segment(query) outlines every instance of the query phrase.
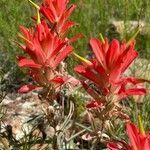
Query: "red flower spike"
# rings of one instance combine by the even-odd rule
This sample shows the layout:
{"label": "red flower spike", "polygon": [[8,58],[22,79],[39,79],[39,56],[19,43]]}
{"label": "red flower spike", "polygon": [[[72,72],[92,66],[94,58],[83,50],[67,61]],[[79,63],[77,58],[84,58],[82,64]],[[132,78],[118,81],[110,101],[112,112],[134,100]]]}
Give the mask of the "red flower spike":
{"label": "red flower spike", "polygon": [[[20,26],[20,32],[19,37],[23,40],[24,44],[17,43],[29,57],[26,58],[21,56],[17,56],[18,64],[19,66],[29,68],[30,70],[29,74],[32,78],[39,85],[42,87],[52,87],[54,91],[58,91],[61,85],[66,84],[70,84],[74,85],[79,84],[79,81],[73,80],[73,78],[69,80],[69,76],[66,74],[65,70],[61,69],[61,65],[58,67],[61,62],[72,52],[74,48],[70,44],[75,41],[83,35],[80,34],[75,36],[69,40],[65,35],[69,29],[77,24],[69,20],[69,17],[76,7],[75,5],[71,5],[68,7],[69,0],[42,0],[44,1],[41,6],[39,6],[30,0],[29,1],[37,10],[37,15],[32,18],[37,21],[37,25],[34,27],[29,29],[23,26]],[[30,87],[26,86],[20,91],[30,91]],[[40,18],[41,13],[44,17]],[[49,23],[46,23],[48,19]],[[51,84],[54,86],[49,86]]]}
{"label": "red flower spike", "polygon": [[150,150],[150,134],[148,133],[144,135],[140,133],[139,129],[132,123],[128,122],[126,126],[128,137],[129,135],[130,145],[132,150]]}
{"label": "red flower spike", "polygon": [[[49,30],[47,25],[43,20],[42,23],[37,25],[36,28],[35,32],[30,32],[32,31],[22,27],[21,28],[22,33],[26,40],[25,39],[26,48],[25,52],[27,52],[30,56],[32,60],[33,58],[32,64],[30,60],[31,65],[36,67],[35,65],[36,64],[40,64],[37,67],[42,66],[44,67],[45,65],[50,67],[53,68],[57,67],[60,62],[64,59],[73,51],[73,47],[69,46],[66,46],[67,43]],[[20,66],[24,66],[29,67],[30,65],[28,62],[25,66],[24,63],[20,62]],[[35,64],[33,64],[33,60],[34,62]]]}
{"label": "red flower spike", "polygon": [[55,30],[57,34],[64,35],[67,31],[68,30],[76,24],[73,22],[69,22],[71,21],[66,22],[76,7],[75,5],[71,5],[68,9],[67,6],[67,4],[70,2],[67,0],[52,0],[54,1],[45,0],[43,4],[40,7],[40,12],[49,20],[52,25],[56,24]]}
{"label": "red flower spike", "polygon": [[[87,60],[89,65],[91,63],[90,67],[84,63],[74,68],[74,70],[80,74],[94,83],[94,84],[101,95],[106,96],[113,93],[119,95],[121,95],[117,98],[120,99],[127,96],[134,95],[141,95],[146,94],[146,89],[139,87],[138,86],[139,83],[145,82],[144,80],[138,79],[132,77],[127,78],[123,78],[123,74],[125,71],[138,55],[138,54],[134,49],[135,45],[135,41],[130,42],[130,45],[126,46],[126,43],[121,43],[117,40],[115,39],[109,44],[107,39],[100,41],[101,40],[95,38],[91,38],[90,43],[92,49],[94,53],[95,57],[90,61]],[[130,89],[128,85],[128,84],[131,84]],[[82,59],[78,59],[82,62],[83,62]],[[95,95],[94,98],[91,93],[90,94],[94,99]]]}
{"label": "red flower spike", "polygon": [[124,149],[129,150],[150,150],[150,134],[148,133],[142,134],[138,128],[133,123],[129,122],[126,125],[126,130],[129,138],[129,142],[130,144],[125,143],[122,141],[117,141],[116,143],[114,142],[115,143],[112,142],[108,143],[107,146],[108,150],[120,150]]}
{"label": "red flower spike", "polygon": [[26,67],[31,69],[30,74],[30,75],[39,85],[44,86],[50,84],[55,84],[58,86],[57,87],[63,84],[64,82],[63,78],[60,77],[59,73],[55,70],[60,63],[62,61],[73,51],[73,47],[67,44],[67,42],[63,39],[59,38],[55,33],[50,30],[46,22],[42,20],[42,22],[37,25],[36,24],[35,30],[28,29],[22,26],[21,29],[22,35],[20,36],[23,40],[25,42],[25,46],[22,46],[25,53],[29,54],[30,59],[20,56],[18,56],[18,65],[21,67]]}

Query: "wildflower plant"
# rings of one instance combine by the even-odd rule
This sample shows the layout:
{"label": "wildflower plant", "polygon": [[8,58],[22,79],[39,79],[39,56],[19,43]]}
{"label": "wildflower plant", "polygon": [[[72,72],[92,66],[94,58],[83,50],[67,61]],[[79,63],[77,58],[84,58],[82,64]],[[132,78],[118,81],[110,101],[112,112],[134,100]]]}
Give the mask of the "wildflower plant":
{"label": "wildflower plant", "polygon": [[[89,60],[82,57],[75,53],[72,45],[71,44],[83,36],[82,34],[74,35],[76,36],[70,38],[66,35],[72,27],[77,24],[69,19],[70,16],[77,6],[73,4],[71,6],[68,0],[43,0],[42,4],[38,5],[30,0],[28,1],[36,8],[37,14],[31,18],[35,21],[33,28],[27,28],[20,25],[20,32],[19,36],[22,41],[17,43],[26,55],[17,57],[19,67],[26,68],[28,69],[27,75],[33,79],[33,84],[24,85],[17,91],[22,92],[29,92],[35,90],[42,90],[42,100],[48,100],[48,108],[52,108],[53,112],[57,112],[54,107],[54,101],[58,102],[58,97],[62,99],[67,103],[64,95],[60,94],[67,85],[74,87],[82,86],[89,95],[90,99],[85,101],[85,107],[87,116],[82,120],[87,119],[88,127],[84,124],[76,123],[73,117],[75,108],[74,101],[70,102],[68,114],[62,113],[62,109],[59,109],[59,112],[56,118],[55,114],[49,114],[46,112],[49,123],[55,128],[55,134],[53,144],[53,149],[62,149],[64,144],[81,135],[83,140],[91,140],[93,149],[97,147],[97,143],[102,143],[111,150],[119,149],[117,144],[111,143],[111,141],[108,133],[111,132],[112,127],[115,128],[115,124],[111,121],[115,118],[119,118],[124,121],[130,120],[129,117],[123,109],[121,102],[126,99],[126,97],[134,95],[145,95],[147,91],[142,84],[144,82],[148,82],[146,80],[133,77],[127,77],[124,75],[126,71],[132,63],[138,56],[138,53],[135,49],[135,37],[138,32],[128,41],[123,41],[121,42],[116,39],[110,41],[106,38],[104,39],[100,33],[100,39],[92,37],[89,42],[92,52],[92,56]],[[142,135],[135,126],[134,124],[127,122],[127,131],[132,145],[128,145],[121,141],[118,143],[129,149],[135,150],[141,139],[140,146],[143,147],[143,139],[146,144],[144,144],[145,150],[149,150],[147,147],[147,140],[149,143],[149,137]],[[85,78],[80,79],[70,76],[66,70],[66,64],[64,60],[71,54],[73,54],[74,58],[78,59],[81,63],[81,65],[75,66],[74,71]],[[66,137],[66,131],[75,131],[76,133],[68,138],[68,134]],[[63,112],[68,106],[59,103],[59,108],[63,107]],[[80,132],[77,125],[84,129]],[[68,92],[70,89],[68,86],[67,88]]]}
{"label": "wildflower plant", "polygon": [[[109,126],[106,128],[110,129],[112,125],[111,120],[113,120],[113,117],[124,119],[129,119],[129,116],[125,112],[120,102],[129,96],[136,95],[145,95],[148,91],[140,84],[146,81],[142,79],[138,79],[134,77],[124,77],[124,73],[135,59],[138,57],[138,53],[135,49],[135,41],[132,37],[128,42],[120,42],[115,39],[110,42],[106,39],[104,40],[101,35],[101,40],[96,38],[90,38],[90,45],[93,52],[94,53],[91,60],[87,60],[81,57],[76,54],[75,56],[80,60],[82,64],[75,67],[74,70],[81,75],[85,77],[86,80],[82,80],[81,82],[84,88],[91,97],[91,101],[86,104],[89,116],[89,120],[93,126],[94,133],[100,136],[106,126]],[[95,124],[97,118],[101,122],[97,128]]]}
{"label": "wildflower plant", "polygon": [[69,4],[69,0],[56,0],[52,1],[50,0],[46,0],[39,6],[31,1],[29,0],[31,4],[35,7],[37,11],[37,15],[32,17],[35,22],[34,26],[30,28],[27,28],[23,26],[20,26],[20,31],[19,36],[23,43],[17,42],[21,49],[24,51],[25,55],[23,56],[17,56],[18,63],[19,67],[28,69],[27,75],[31,77],[33,81],[33,84],[24,85],[17,91],[23,93],[29,92],[37,89],[40,93],[40,98],[43,100],[41,101],[46,103],[46,107],[44,111],[46,115],[47,125],[50,121],[50,126],[54,128],[55,132],[54,138],[52,144],[53,142],[53,148],[56,149],[56,147],[61,147],[64,143],[57,145],[57,141],[61,141],[60,136],[59,138],[59,133],[56,133],[61,131],[65,133],[65,129],[73,114],[74,105],[72,101],[67,102],[70,107],[68,111],[68,117],[64,116],[65,111],[66,107],[64,105],[64,99],[66,95],[62,95],[64,87],[69,87],[70,93],[74,86],[79,84],[78,80],[71,76],[66,72],[66,64],[67,63],[63,62],[74,49],[70,44],[75,41],[83,35],[79,34],[69,39],[66,34],[70,28],[74,26],[75,22],[69,21],[69,17],[75,8],[75,5],[68,6]]}
{"label": "wildflower plant", "polygon": [[[68,8],[66,8],[69,1],[64,0],[62,1],[49,1],[45,0],[40,6],[37,5],[31,1],[30,1],[33,6],[37,9],[37,16],[34,17],[37,22],[33,28],[27,28],[23,26],[20,26],[20,32],[19,36],[23,41],[25,45],[18,43],[23,50],[30,58],[23,57],[21,56],[17,56],[19,66],[29,68],[29,72],[28,75],[33,78],[34,81],[36,81],[36,85],[25,85],[19,89],[19,92],[28,92],[34,90],[34,89],[43,87],[47,90],[47,94],[51,92],[51,97],[66,81],[71,81],[69,76],[67,76],[64,72],[60,71],[62,61],[72,52],[74,48],[69,44],[82,36],[81,34],[75,37],[68,39],[65,34],[75,23],[68,21],[68,19],[72,12],[75,8],[75,5],[72,5]],[[40,19],[40,11],[46,18]],[[46,20],[50,21],[48,24]]]}
{"label": "wildflower plant", "polygon": [[150,148],[150,134],[144,131],[144,128],[141,121],[141,117],[139,115],[139,128],[134,124],[131,122],[130,121],[126,123],[126,131],[128,135],[129,141],[130,143],[128,144],[124,141],[120,141],[112,142],[108,143],[108,146],[107,146],[109,150],[120,150],[124,148],[126,148],[126,150],[149,150]]}

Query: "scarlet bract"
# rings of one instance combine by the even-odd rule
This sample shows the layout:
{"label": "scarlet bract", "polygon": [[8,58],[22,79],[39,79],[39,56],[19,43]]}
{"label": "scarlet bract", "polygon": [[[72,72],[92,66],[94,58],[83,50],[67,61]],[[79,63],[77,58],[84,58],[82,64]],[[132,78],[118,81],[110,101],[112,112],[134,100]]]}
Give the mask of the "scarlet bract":
{"label": "scarlet bract", "polygon": [[[118,96],[118,100],[119,100],[127,96],[134,95],[142,95],[146,93],[146,89],[141,86],[136,86],[138,85],[144,81],[144,80],[133,78],[135,77],[123,77],[123,74],[138,55],[137,50],[136,52],[134,48],[135,46],[135,41],[132,41],[128,47],[125,42],[121,43],[115,39],[109,43],[107,39],[106,40],[102,42],[102,41],[96,38],[92,38],[90,39],[90,43],[93,53],[94,53],[93,57],[90,61],[90,63],[86,63],[86,61],[84,61],[83,65],[80,65],[74,68],[74,70],[92,82],[97,90],[95,90],[91,88],[83,81],[83,86],[87,91],[95,100],[99,99],[98,95],[102,97],[107,96],[113,94]],[[83,62],[82,59],[81,62]]]}
{"label": "scarlet bract", "polygon": [[58,34],[62,36],[66,33],[68,29],[69,29],[75,25],[75,23],[71,21],[67,21],[71,14],[74,10],[77,7],[74,4],[72,5],[68,8],[67,9],[67,4],[70,2],[67,0],[52,0],[54,1],[49,0],[45,0],[41,6],[40,7],[40,12],[48,19],[51,24],[56,26],[55,29]]}
{"label": "scarlet bract", "polygon": [[[65,35],[65,34],[69,28],[70,29],[74,24],[74,23],[70,21],[66,21],[70,18],[69,17],[75,8],[75,5],[71,5],[71,7],[67,7],[69,1],[64,0],[62,1],[56,0],[52,1],[46,0],[41,4],[43,5],[39,6],[30,1],[36,8],[39,11],[50,21],[50,24],[46,22],[44,18],[40,20],[39,12],[35,18],[36,19],[38,23],[32,28],[27,28],[23,26],[20,26],[21,35],[20,33],[19,36],[23,41],[26,44],[20,44],[19,42],[19,45],[28,56],[28,57],[19,56],[17,57],[18,61],[18,65],[21,67],[25,67],[30,69],[29,74],[36,82],[38,87],[48,87],[49,85],[53,86],[54,90],[56,87],[56,89],[70,78],[66,73],[64,73],[60,72],[59,67],[60,63],[73,51],[73,47],[69,44],[82,36],[81,34],[80,34],[74,37],[69,40]],[[21,91],[26,91],[27,93],[27,89],[30,91],[35,89],[30,85],[24,90],[18,90]]]}
{"label": "scarlet bract", "polygon": [[129,143],[131,144],[126,144],[126,143],[119,141],[121,142],[115,143],[109,143],[108,145],[108,149],[111,150],[119,150],[127,148],[125,149],[128,150],[150,150],[150,134],[148,133],[144,133],[146,134],[141,133],[139,129],[138,130],[137,126],[130,122],[129,122],[126,124],[126,128],[129,139]]}

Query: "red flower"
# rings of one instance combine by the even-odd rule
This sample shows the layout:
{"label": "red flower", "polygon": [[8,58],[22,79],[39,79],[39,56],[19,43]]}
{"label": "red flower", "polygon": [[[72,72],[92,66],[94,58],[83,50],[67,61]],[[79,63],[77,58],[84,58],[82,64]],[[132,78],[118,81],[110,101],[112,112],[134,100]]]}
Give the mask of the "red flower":
{"label": "red flower", "polygon": [[44,86],[50,83],[55,84],[56,87],[63,84],[65,80],[57,68],[61,61],[62,61],[73,51],[73,47],[67,44],[66,40],[61,39],[54,33],[49,29],[46,23],[47,22],[42,21],[42,23],[40,23],[35,27],[35,31],[34,29],[28,29],[22,26],[20,28],[22,34],[20,35],[19,35],[22,39],[24,41],[25,45],[19,44],[20,46],[24,51],[26,53],[30,56],[27,58],[21,56],[17,57],[18,61],[18,65],[21,67],[25,67],[30,68],[30,72],[29,74],[40,86]]}
{"label": "red flower", "polygon": [[24,41],[26,45],[21,47],[23,48],[23,49],[31,58],[31,60],[24,58],[20,60],[19,61],[19,66],[24,67],[41,68],[42,66],[49,67],[55,69],[63,59],[64,59],[73,51],[73,47],[66,44],[65,40],[60,39],[58,36],[51,32],[50,31],[46,23],[43,21],[42,23],[37,25],[35,31],[32,29],[28,29],[22,26],[20,28],[22,35],[20,36]]}
{"label": "red flower", "polygon": [[[138,55],[134,48],[135,44],[134,40],[128,47],[126,43],[121,43],[117,40],[114,40],[109,44],[107,39],[103,42],[98,39],[94,38],[91,38],[90,43],[92,49],[94,53],[94,58],[90,61],[85,60],[84,58],[80,59],[83,63],[83,65],[76,66],[74,70],[91,81],[95,86],[95,91],[96,95],[101,95],[105,96],[109,94],[115,94],[120,95],[120,98],[131,95],[141,95],[146,93],[146,91],[144,88],[136,86],[139,83],[143,82],[145,80],[136,79],[132,77],[124,78],[123,79],[123,74],[129,66],[134,60]],[[91,91],[90,95],[95,98],[95,94],[94,93],[94,97]]]}
{"label": "red flower", "polygon": [[130,146],[132,150],[150,150],[150,134],[148,133],[144,133],[144,134],[140,132],[138,128],[132,123],[127,123],[126,128],[127,128],[127,132],[130,142]]}
{"label": "red flower", "polygon": [[126,150],[150,150],[150,134],[148,133],[144,133],[144,134],[140,132],[140,131],[133,123],[129,122],[126,125],[127,132],[129,139],[130,144],[129,145],[123,142],[112,143],[112,142],[108,144],[108,149],[111,150],[120,150],[126,148]]}
{"label": "red flower", "polygon": [[67,6],[69,2],[69,0],[44,0],[44,2],[40,7],[40,11],[50,22],[54,27],[55,25],[55,28],[56,32],[60,35],[64,35],[67,31],[69,29],[75,25],[75,23],[71,21],[67,21],[71,14],[74,10],[77,7],[74,5],[69,6],[71,7],[67,7]]}
{"label": "red flower", "polygon": [[[77,6],[73,5],[72,5],[68,8],[67,6],[69,2],[68,0],[44,0],[44,1],[41,6],[39,6],[30,0],[29,1],[37,10],[37,16],[32,17],[35,21],[36,19],[38,24],[33,28],[31,29],[26,28],[22,26],[21,25],[20,30],[22,34],[19,34],[20,38],[24,41],[25,45],[21,44],[18,45],[24,50],[25,54],[26,52],[29,56],[29,58],[18,56],[17,58],[19,62],[18,65],[21,67],[25,67],[30,68],[30,70],[29,74],[38,84],[38,86],[47,87],[52,87],[48,85],[51,84],[54,89],[56,89],[65,82],[67,82],[68,83],[72,81],[68,81],[70,77],[65,73],[62,73],[58,67],[61,62],[73,51],[73,47],[69,44],[75,41],[79,38],[82,37],[82,34],[79,34],[70,39],[69,39],[63,35],[76,23],[72,22],[67,20],[75,8]],[[40,12],[41,12],[49,21],[48,25],[44,19],[43,17],[41,22],[39,11]],[[30,91],[35,89],[33,88],[26,88],[26,90],[21,90],[25,88],[24,87],[18,91]],[[31,87],[30,85],[27,87]],[[72,82],[74,85],[73,80]]]}

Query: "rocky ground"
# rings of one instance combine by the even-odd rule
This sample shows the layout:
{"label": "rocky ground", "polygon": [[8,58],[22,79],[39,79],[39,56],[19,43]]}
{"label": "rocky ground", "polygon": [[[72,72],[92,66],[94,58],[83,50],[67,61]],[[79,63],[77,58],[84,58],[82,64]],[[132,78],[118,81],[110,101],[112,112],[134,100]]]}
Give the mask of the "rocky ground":
{"label": "rocky ground", "polygon": [[[2,102],[1,105],[1,112],[4,112],[4,115],[1,120],[1,133],[7,133],[7,136],[9,136],[9,131],[11,135],[11,131],[9,130],[12,130],[12,134],[14,138],[18,141],[22,141],[26,140],[23,138],[34,130],[33,135],[35,135],[35,137],[41,137],[42,139],[42,133],[39,128],[41,124],[44,126],[44,130],[44,133],[46,133],[47,140],[49,137],[52,138],[54,134],[54,130],[53,128],[49,126],[45,126],[44,125],[43,117],[44,119],[45,112],[44,112],[47,107],[47,104],[42,102],[41,101],[38,96],[37,93],[33,92],[31,92],[26,94],[10,93],[12,94],[9,93]],[[36,144],[33,148],[35,150],[45,150],[48,145],[46,144],[42,145],[42,147]],[[9,145],[7,139],[6,141],[6,145]],[[53,148],[48,148],[51,149]],[[1,150],[1,146],[0,148]]]}
{"label": "rocky ground", "polygon": [[[43,115],[43,111],[42,107],[41,102],[38,97],[37,94],[33,93],[24,94],[12,93],[13,94],[8,94],[5,99],[4,99],[2,103],[3,107],[6,111],[6,113],[5,117],[3,121],[4,121],[4,126],[6,126],[11,125],[12,127],[13,132],[16,136],[16,139],[19,139],[23,137],[24,133],[24,131],[29,132],[32,128],[32,122],[30,122],[30,120],[39,116],[41,116]],[[35,121],[34,123],[36,123]]]}

